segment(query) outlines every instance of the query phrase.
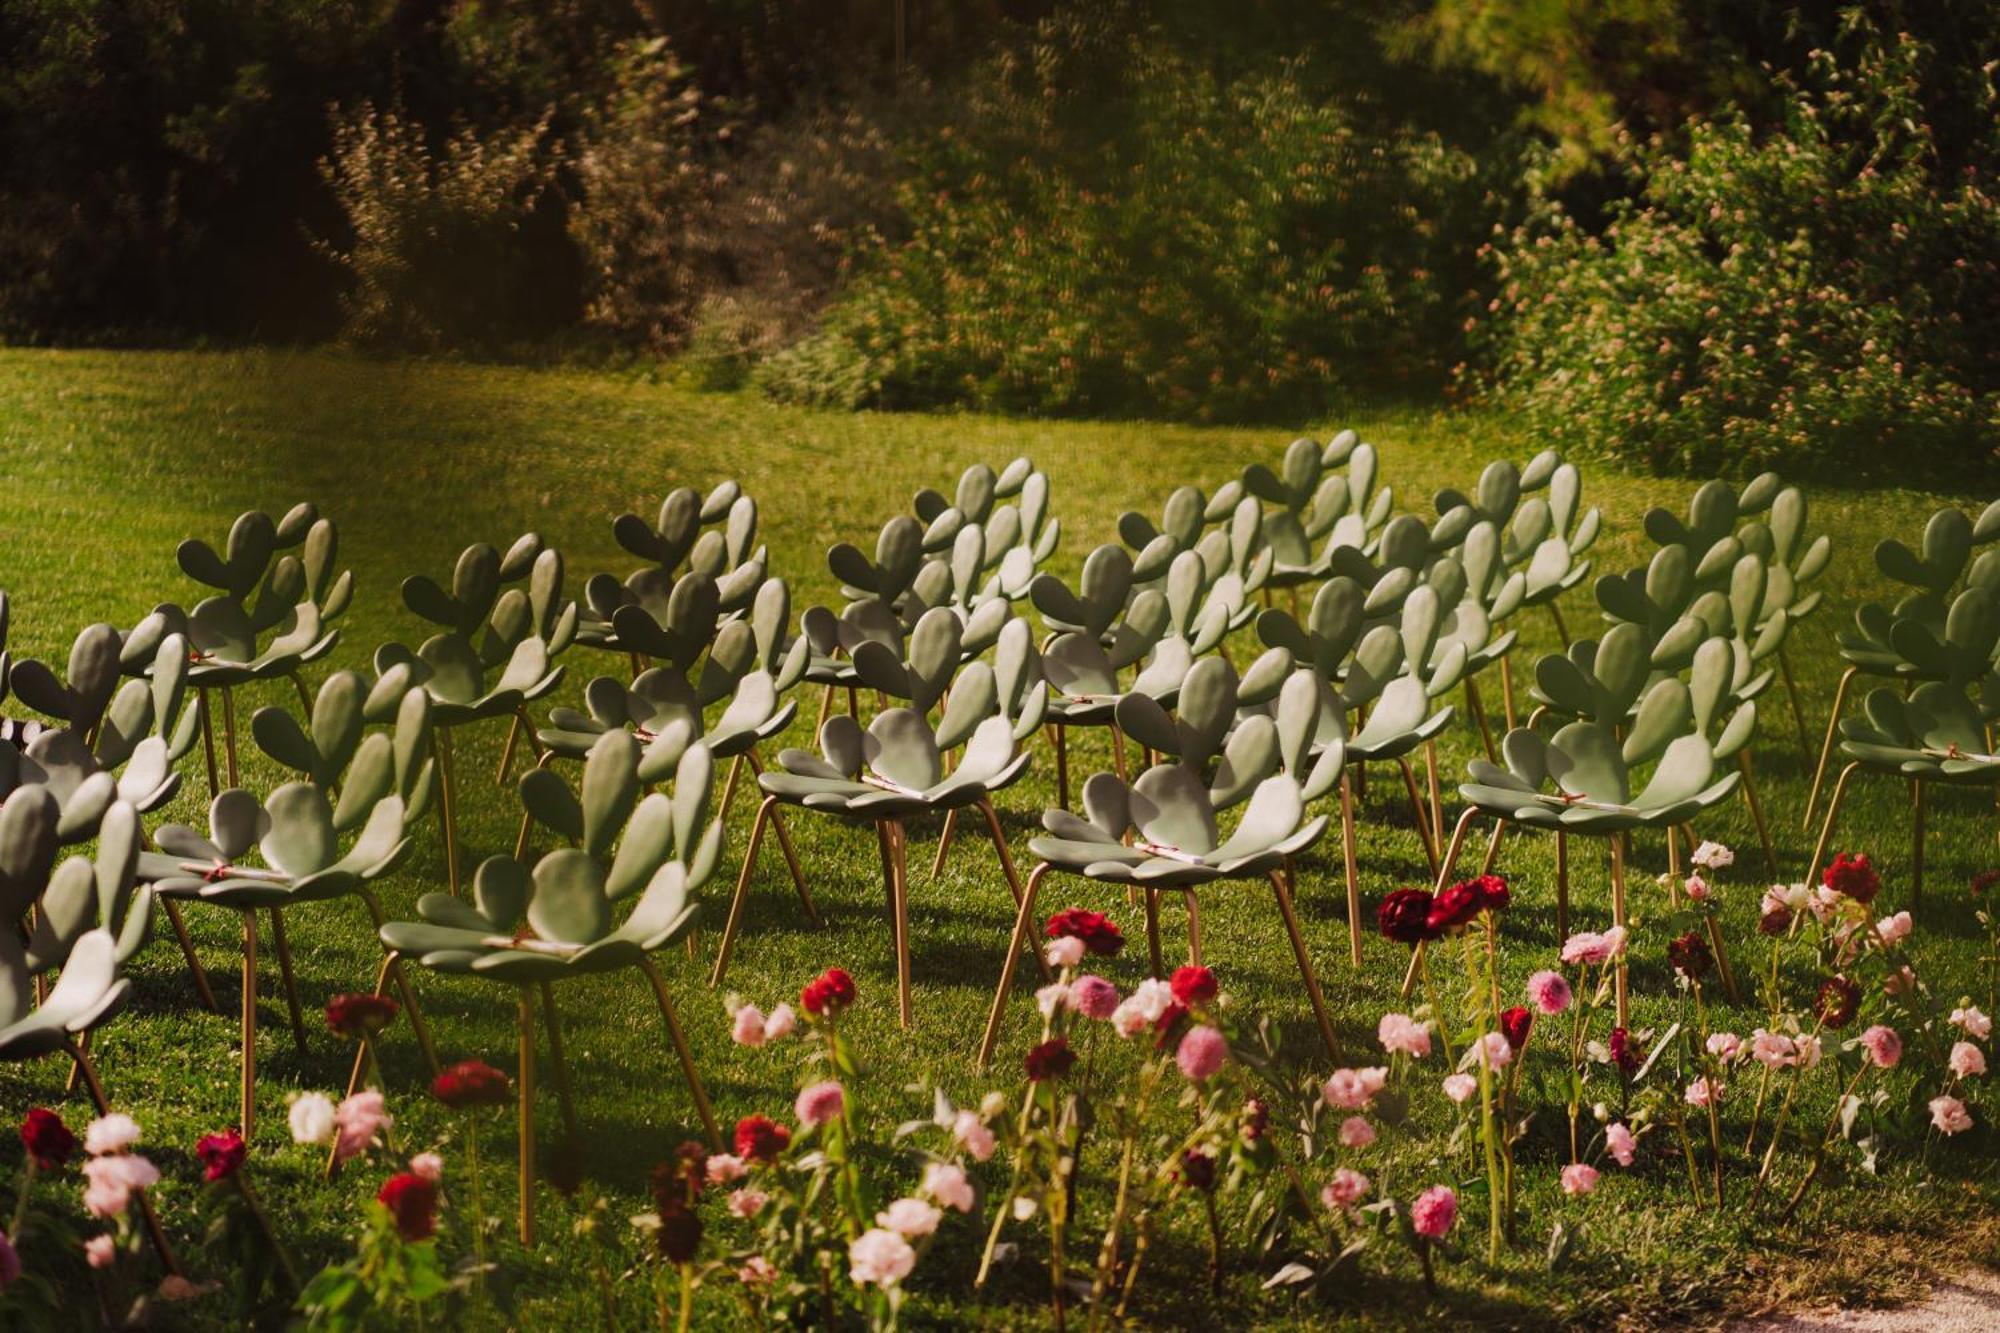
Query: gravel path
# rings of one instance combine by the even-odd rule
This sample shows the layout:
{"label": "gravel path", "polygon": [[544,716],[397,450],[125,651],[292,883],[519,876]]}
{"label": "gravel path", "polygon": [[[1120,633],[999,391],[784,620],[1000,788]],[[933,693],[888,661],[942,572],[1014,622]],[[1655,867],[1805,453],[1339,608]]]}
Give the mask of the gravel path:
{"label": "gravel path", "polygon": [[1747,1320],[1730,1325],[1729,1333],[1815,1333],[1838,1330],[1859,1333],[1989,1333],[2000,1330],[2000,1273],[1974,1269],[1936,1287],[1924,1302],[1892,1309],[1872,1310],[1834,1310],[1798,1313]]}

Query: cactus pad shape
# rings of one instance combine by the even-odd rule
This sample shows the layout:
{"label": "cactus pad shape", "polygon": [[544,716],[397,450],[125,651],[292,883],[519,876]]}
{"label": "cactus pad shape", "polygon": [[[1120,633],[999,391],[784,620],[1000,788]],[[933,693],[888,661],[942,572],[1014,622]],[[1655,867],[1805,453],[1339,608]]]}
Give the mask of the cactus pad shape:
{"label": "cactus pad shape", "polygon": [[1563,462],[1557,452],[1545,449],[1522,468],[1505,459],[1489,463],[1470,496],[1449,487],[1438,492],[1433,501],[1440,518],[1432,533],[1439,546],[1455,546],[1482,524],[1490,525],[1498,538],[1499,568],[1523,575],[1520,605],[1536,606],[1550,602],[1588,577],[1591,562],[1581,557],[1594,544],[1602,524],[1598,509],[1580,507],[1581,475],[1574,465]]}
{"label": "cactus pad shape", "polygon": [[676,615],[676,590],[688,575],[706,580],[714,586],[714,615],[732,619],[748,610],[767,576],[768,549],[757,541],[757,505],[735,481],[724,481],[703,497],[689,487],[676,489],[662,502],[656,524],[627,512],[612,525],[619,546],[648,563],[621,580],[610,574],[596,574],[586,582],[576,638],[586,646],[664,656],[659,644],[676,632],[667,628]]}
{"label": "cactus pad shape", "polygon": [[1326,577],[1337,551],[1370,552],[1394,502],[1388,487],[1377,488],[1378,460],[1374,447],[1361,441],[1355,432],[1345,429],[1323,446],[1308,438],[1296,439],[1287,449],[1278,473],[1261,464],[1251,464],[1241,476],[1245,492],[1274,507],[1264,516],[1263,537],[1274,557],[1269,581],[1273,587],[1285,587]]}
{"label": "cactus pad shape", "polygon": [[1479,810],[1525,826],[1604,835],[1641,827],[1658,828],[1685,824],[1733,793],[1741,775],[1733,771],[1718,777],[1714,745],[1694,728],[1690,717],[1689,729],[1658,744],[1650,775],[1643,782],[1614,727],[1603,722],[1579,721],[1567,724],[1549,738],[1527,727],[1509,732],[1502,745],[1505,767],[1474,759],[1469,766],[1470,780],[1460,786],[1463,797]]}

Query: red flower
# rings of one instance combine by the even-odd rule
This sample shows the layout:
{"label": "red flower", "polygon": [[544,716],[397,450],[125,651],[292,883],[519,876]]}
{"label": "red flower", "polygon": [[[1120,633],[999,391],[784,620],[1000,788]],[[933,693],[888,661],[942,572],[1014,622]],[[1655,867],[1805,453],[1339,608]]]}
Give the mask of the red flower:
{"label": "red flower", "polygon": [[334,997],[325,1007],[328,1027],[335,1032],[350,1037],[358,1037],[383,1031],[400,1011],[396,1001],[385,996],[370,994],[346,994]]}
{"label": "red flower", "polygon": [[1973,894],[1980,894],[2000,883],[2000,869],[1988,869],[1974,876],[1970,883],[1970,889]]}
{"label": "red flower", "polygon": [[688,1264],[696,1257],[703,1234],[703,1222],[684,1199],[675,1198],[659,1210],[659,1226],[656,1236],[657,1248],[664,1259],[676,1264]]}
{"label": "red flower", "polygon": [[1518,1055],[1526,1047],[1535,1017],[1528,1008],[1517,1006],[1502,1012],[1499,1017],[1499,1028],[1512,1050]]}
{"label": "red flower", "polygon": [[205,1135],[197,1142],[196,1151],[205,1166],[205,1181],[216,1182],[233,1176],[241,1166],[247,1155],[247,1145],[241,1134],[234,1128],[222,1133]]}
{"label": "red flower", "polygon": [[432,1092],[437,1099],[454,1110],[505,1105],[510,1100],[511,1090],[508,1076],[498,1069],[477,1060],[468,1060],[452,1066],[438,1075],[432,1083]]}
{"label": "red flower", "polygon": [[1471,882],[1461,882],[1451,886],[1435,897],[1425,923],[1428,935],[1435,937],[1471,921],[1482,909],[1484,904],[1480,890]]}
{"label": "red flower", "polygon": [[772,1161],[789,1146],[791,1135],[787,1128],[759,1113],[740,1119],[735,1129],[734,1142],[738,1156],[748,1161]]}
{"label": "red flower", "polygon": [[1102,913],[1072,908],[1054,913],[1046,922],[1045,931],[1048,938],[1074,937],[1081,940],[1089,954],[1108,957],[1117,955],[1123,948],[1124,938],[1119,927]]}
{"label": "red flower", "polygon": [[1817,995],[1816,1014],[1828,1029],[1840,1029],[1852,1021],[1858,1013],[1862,999],[1861,987],[1849,978],[1835,975],[1822,982]]}
{"label": "red flower", "polygon": [[1823,883],[1825,887],[1863,904],[1871,903],[1881,888],[1880,879],[1866,854],[1852,855],[1842,852],[1823,871]]}
{"label": "red flower", "polygon": [[1033,1047],[1026,1055],[1025,1066],[1028,1078],[1036,1082],[1060,1077],[1068,1072],[1075,1062],[1075,1054],[1064,1037],[1057,1037]]}
{"label": "red flower", "polygon": [[1625,1027],[1613,1027],[1609,1039],[1609,1051],[1613,1062],[1624,1076],[1628,1078],[1637,1073],[1643,1064],[1643,1054],[1635,1039]]}
{"label": "red flower", "polygon": [[801,1005],[810,1014],[817,1017],[835,1017],[854,1003],[857,997],[857,989],[851,976],[841,968],[830,968],[803,988],[801,994]]}
{"label": "red flower", "polygon": [[29,1155],[39,1170],[48,1171],[59,1169],[66,1163],[77,1147],[77,1139],[54,1111],[39,1107],[31,1109],[21,1125],[19,1133]]}
{"label": "red flower", "polygon": [[1239,1118],[1239,1132],[1246,1141],[1254,1142],[1262,1138],[1267,1131],[1269,1122],[1269,1111],[1267,1106],[1261,1099],[1253,1098],[1245,1102]]}
{"label": "red flower", "polygon": [[1204,1191],[1214,1189],[1216,1174],[1216,1162],[1213,1157],[1197,1149],[1190,1149],[1183,1153],[1180,1165],[1180,1175],[1185,1184],[1191,1188]]}
{"label": "red flower", "polygon": [[1157,1050],[1169,1052],[1177,1050],[1180,1039],[1186,1029],[1189,1012],[1186,1006],[1177,1001],[1166,1006],[1153,1024]]}
{"label": "red flower", "polygon": [[413,1173],[403,1172],[389,1178],[378,1193],[377,1200],[392,1213],[398,1232],[404,1241],[414,1243],[430,1238],[435,1232],[437,1189],[433,1182]]}
{"label": "red flower", "polygon": [[1773,937],[1784,935],[1790,928],[1793,917],[1792,911],[1781,904],[1770,907],[1759,919],[1758,929],[1761,934]]}
{"label": "red flower", "polygon": [[1434,899],[1430,891],[1414,888],[1404,888],[1392,892],[1384,898],[1378,909],[1378,926],[1381,934],[1388,939],[1413,946],[1435,936],[1428,923]]}
{"label": "red flower", "polygon": [[1667,951],[1669,960],[1674,969],[1690,980],[1698,980],[1708,972],[1712,964],[1712,957],[1708,944],[1698,932],[1690,931],[1669,942]]}
{"label": "red flower", "polygon": [[1496,912],[1506,910],[1511,904],[1511,891],[1504,877],[1486,873],[1469,882],[1479,895],[1482,906],[1486,910]]}
{"label": "red flower", "polygon": [[1183,1005],[1193,1005],[1214,999],[1218,992],[1218,983],[1212,970],[1202,966],[1183,966],[1176,970],[1171,979],[1171,989],[1176,1001]]}

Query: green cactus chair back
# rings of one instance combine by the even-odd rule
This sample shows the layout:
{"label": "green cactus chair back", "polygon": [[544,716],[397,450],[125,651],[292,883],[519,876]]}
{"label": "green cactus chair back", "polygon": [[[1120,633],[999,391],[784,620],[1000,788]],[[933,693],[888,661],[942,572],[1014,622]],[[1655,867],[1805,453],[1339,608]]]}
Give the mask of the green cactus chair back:
{"label": "green cactus chair back", "polygon": [[1810,829],[1850,686],[1857,675],[1880,676],[1908,685],[1925,681],[1941,681],[1962,686],[1972,686],[1994,671],[1999,656],[1996,605],[2000,605],[2000,549],[1991,546],[2000,536],[2000,501],[1994,501],[1974,520],[1957,508],[1941,509],[1930,516],[1916,550],[1894,538],[1879,543],[1874,554],[1877,571],[1909,589],[1892,607],[1870,600],[1857,608],[1853,627],[1837,635],[1840,654],[1848,664],[1839,682],[1808,801],[1804,827]]}
{"label": "green cactus chair back", "polygon": [[968,611],[979,602],[995,596],[1014,601],[1026,596],[1039,566],[1053,555],[1060,541],[1061,522],[1049,512],[1049,479],[1025,457],[1017,457],[997,472],[983,463],[972,466],[961,475],[952,498],[928,487],[913,496],[912,510],[925,527],[921,546],[933,564],[943,562],[952,574],[952,601]]}
{"label": "green cactus chair back", "polygon": [[[879,643],[864,643],[855,650],[854,665],[861,682],[902,703],[879,712],[865,730],[852,716],[832,716],[819,728],[819,753],[790,748],[778,754],[779,769],[758,778],[765,795],[754,822],[710,984],[721,984],[741,922],[764,823],[780,803],[823,812],[855,824],[872,823],[877,835],[898,969],[899,1019],[904,1028],[912,1024],[906,821],[916,816],[976,807],[983,816],[1005,876],[1018,902],[1021,890],[1003,829],[990,796],[1018,780],[1031,760],[1022,743],[1042,725],[1049,694],[1028,622],[1011,618],[1001,632],[992,660],[962,664],[961,624],[953,608],[941,607],[927,611],[910,636],[906,657]],[[801,877],[797,879],[802,899],[816,918]],[[961,750],[955,765],[946,766],[953,750]]]}
{"label": "green cactus chair back", "polygon": [[704,496],[685,486],[669,493],[661,505],[656,524],[628,512],[613,522],[613,536],[621,548],[647,563],[621,580],[608,572],[594,575],[585,584],[576,638],[584,646],[629,654],[634,678],[645,669],[645,658],[671,655],[681,629],[674,599],[683,578],[695,574],[715,585],[715,614],[728,618],[746,614],[766,578],[768,549],[757,541],[757,504],[735,481],[724,481]]}
{"label": "green cactus chair back", "polygon": [[1498,540],[1499,571],[1523,575],[1520,606],[1548,606],[1565,643],[1570,637],[1561,620],[1557,599],[1588,577],[1592,562],[1584,558],[1602,529],[1599,510],[1581,506],[1581,473],[1552,450],[1544,450],[1521,467],[1506,459],[1488,463],[1470,496],[1451,487],[1440,490],[1433,499],[1439,521],[1433,532],[1438,544],[1449,549],[1464,541],[1476,527],[1489,523]]}
{"label": "green cactus chair back", "polygon": [[715,1118],[663,976],[651,957],[694,929],[698,894],[720,859],[723,827],[710,813],[714,758],[682,719],[661,734],[683,742],[669,773],[672,792],[646,792],[640,773],[643,749],[634,734],[609,730],[592,745],[575,791],[554,770],[535,768],[519,779],[520,800],[537,824],[561,844],[540,856],[491,856],[475,872],[470,900],[435,891],[418,898],[416,921],[388,922],[378,932],[386,948],[437,972],[478,978],[515,988],[518,994],[521,1235],[524,1244],[533,1243],[535,1031],[537,1000],[545,1017],[566,1129],[573,1144],[579,1138],[570,1076],[562,1045],[554,987],[572,979],[636,968],[649,984],[712,1150],[721,1146]]}
{"label": "green cactus chair back", "polygon": [[1277,472],[1260,463],[1247,466],[1242,476],[1243,489],[1271,507],[1265,514],[1261,533],[1273,556],[1268,586],[1284,589],[1323,579],[1332,571],[1336,552],[1371,553],[1394,504],[1391,489],[1378,485],[1379,463],[1376,450],[1351,430],[1343,430],[1323,446],[1306,437],[1292,441]]}
{"label": "green cactus chair back", "polygon": [[[276,520],[261,511],[247,511],[233,522],[221,552],[200,539],[188,538],[176,550],[177,563],[189,578],[215,591],[187,611],[174,603],[161,603],[124,636],[119,665],[129,674],[148,675],[156,668],[161,641],[178,634],[186,643],[189,681],[206,701],[210,689],[221,692],[226,781],[233,786],[238,779],[232,689],[249,681],[290,677],[303,698],[302,667],[327,655],[339,640],[333,624],[347,609],[354,589],[351,571],[338,571],[338,529],[309,503],[301,503]],[[200,710],[212,796],[224,780],[215,762],[210,710]]]}
{"label": "green cactus chair back", "polygon": [[[1042,814],[1046,833],[1029,844],[1038,860],[1022,896],[1007,957],[981,1046],[979,1065],[985,1067],[996,1044],[1017,961],[1023,949],[1031,950],[1038,888],[1049,874],[1060,871],[1143,894],[1153,975],[1163,972],[1158,904],[1163,891],[1180,890],[1189,914],[1189,958],[1201,962],[1198,890],[1225,881],[1262,880],[1271,884],[1321,1036],[1331,1057],[1336,1047],[1319,984],[1293,908],[1293,858],[1319,840],[1329,819],[1308,816],[1308,806],[1337,783],[1343,760],[1339,744],[1316,746],[1323,692],[1311,672],[1290,670],[1289,653],[1275,649],[1250,670],[1275,675],[1280,683],[1272,712],[1245,712],[1238,677],[1225,660],[1207,657],[1190,672],[1173,716],[1147,695],[1129,694],[1119,705],[1122,726],[1168,760],[1148,768],[1132,784],[1110,772],[1095,773],[1083,786],[1084,817],[1053,807]],[[1241,813],[1225,836],[1218,815],[1240,806]],[[1358,929],[1358,904],[1350,902],[1350,929]]]}
{"label": "green cactus chair back", "polygon": [[[362,735],[363,693],[359,676],[340,671],[321,687],[308,732],[279,710],[263,709],[253,719],[253,734],[282,763],[299,768],[305,778],[283,783],[262,800],[242,788],[228,788],[210,803],[206,834],[185,825],[166,823],[153,835],[156,849],[141,854],[136,872],[163,902],[199,902],[237,912],[242,922],[242,1087],[240,1128],[247,1138],[254,1134],[259,930],[256,913],[267,912],[296,1045],[303,1052],[308,1042],[284,913],[304,905],[348,898],[360,899],[377,930],[386,918],[371,886],[401,862],[409,848],[408,825],[428,806],[434,782],[429,698],[421,689],[406,690],[393,731]],[[394,956],[385,958],[376,983],[397,982],[425,1057],[435,1072],[436,1058],[426,1022]]]}
{"label": "green cactus chair back", "polygon": [[511,718],[496,780],[505,783],[518,740],[523,733],[541,757],[526,705],[546,696],[560,683],[565,668],[554,661],[576,638],[580,614],[577,605],[563,596],[564,563],[560,554],[532,532],[516,540],[504,554],[485,542],[469,546],[460,554],[448,590],[423,573],[406,578],[400,591],[407,609],[440,628],[414,651],[398,641],[379,646],[373,659],[378,680],[363,711],[373,721],[392,717],[409,687],[419,687],[431,697],[431,725],[436,732],[441,825],[451,890],[457,892],[461,882],[456,812],[458,797],[454,758],[456,728],[503,716]]}
{"label": "green cactus chair back", "polygon": [[[1152,586],[1164,578],[1177,555],[1199,548],[1212,527],[1228,527],[1246,497],[1240,479],[1227,482],[1211,499],[1200,488],[1190,485],[1178,487],[1168,496],[1157,524],[1137,510],[1121,513],[1116,525],[1120,540],[1132,553],[1135,583],[1140,587]],[[1246,551],[1245,557],[1260,559],[1263,569],[1256,577],[1259,588],[1273,558],[1260,540],[1261,551]],[[1258,535],[1261,539],[1261,507],[1252,501],[1251,512],[1257,515]]]}

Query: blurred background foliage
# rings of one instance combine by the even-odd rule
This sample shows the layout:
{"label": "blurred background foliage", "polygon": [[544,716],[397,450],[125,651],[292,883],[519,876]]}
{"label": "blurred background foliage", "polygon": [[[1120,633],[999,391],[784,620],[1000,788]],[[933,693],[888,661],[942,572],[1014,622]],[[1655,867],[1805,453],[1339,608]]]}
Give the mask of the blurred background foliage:
{"label": "blurred background foliage", "polygon": [[1994,185],[2000,9],[1974,0],[1784,4],[1718,0],[1243,0],[549,0],[11,0],[0,8],[0,338],[23,343],[345,342],[373,350],[523,358],[659,358],[701,383],[819,404],[1293,422],[1359,399],[1454,396],[1500,402],[1566,445],[1656,470],[1992,473],[2000,388]]}

